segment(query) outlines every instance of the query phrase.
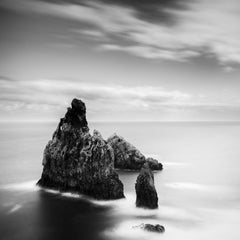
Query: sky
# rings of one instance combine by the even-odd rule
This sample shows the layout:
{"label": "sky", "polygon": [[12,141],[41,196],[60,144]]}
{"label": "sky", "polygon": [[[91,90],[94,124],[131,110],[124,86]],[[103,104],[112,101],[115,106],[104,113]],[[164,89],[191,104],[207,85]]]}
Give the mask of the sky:
{"label": "sky", "polygon": [[0,121],[56,121],[64,115],[73,98],[80,98],[87,104],[87,120],[92,121],[240,121],[240,115],[240,13],[240,4],[239,0],[101,0],[0,0]]}

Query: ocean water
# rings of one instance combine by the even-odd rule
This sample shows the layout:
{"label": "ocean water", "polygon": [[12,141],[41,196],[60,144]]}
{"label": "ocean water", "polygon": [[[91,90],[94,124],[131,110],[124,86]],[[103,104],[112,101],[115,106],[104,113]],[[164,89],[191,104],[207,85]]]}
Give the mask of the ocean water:
{"label": "ocean water", "polygon": [[[156,123],[89,123],[91,130],[98,129],[105,139],[115,132],[122,136],[133,144],[147,156],[156,157],[164,166],[164,171],[154,172],[155,183],[159,198],[159,210],[147,210],[135,208],[135,193],[134,186],[138,173],[127,171],[119,171],[120,177],[124,184],[126,199],[114,201],[98,201],[81,196],[40,189],[35,184],[40,177],[42,169],[41,162],[44,148],[56,127],[58,123],[0,123],[0,236],[1,240],[28,239],[79,239],[83,240],[100,239],[120,240],[137,239],[191,240],[214,239],[223,240],[227,239],[240,240],[240,230],[238,226],[240,221],[240,149],[239,145],[240,131],[240,122],[214,122],[176,123],[160,122]],[[162,234],[156,234],[132,228],[142,223],[158,223],[164,226],[166,231]]]}

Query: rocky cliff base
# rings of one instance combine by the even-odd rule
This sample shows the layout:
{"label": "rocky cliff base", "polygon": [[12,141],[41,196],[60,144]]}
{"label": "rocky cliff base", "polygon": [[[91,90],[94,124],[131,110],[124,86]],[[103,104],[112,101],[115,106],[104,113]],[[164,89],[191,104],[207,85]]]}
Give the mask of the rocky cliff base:
{"label": "rocky cliff base", "polygon": [[44,151],[43,164],[43,170],[41,178],[38,182],[38,185],[44,187],[57,189],[63,191],[73,191],[79,193],[88,195],[97,199],[118,199],[124,197],[123,189],[123,185],[114,169],[114,154],[113,150],[102,137],[99,132],[94,131],[93,135],[90,134],[86,117],[86,109],[85,105],[81,100],[73,99],[71,106],[67,111],[64,118],[62,118],[52,138],[48,143]]}

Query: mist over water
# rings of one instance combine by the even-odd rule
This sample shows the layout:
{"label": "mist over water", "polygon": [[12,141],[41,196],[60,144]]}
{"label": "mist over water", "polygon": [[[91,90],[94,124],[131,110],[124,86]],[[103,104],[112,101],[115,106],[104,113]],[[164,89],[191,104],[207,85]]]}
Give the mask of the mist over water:
{"label": "mist over water", "polygon": [[[154,172],[155,183],[159,198],[159,210],[143,210],[135,207],[135,192],[134,187],[138,172],[124,171],[119,171],[120,177],[124,184],[126,199],[114,201],[98,201],[81,196],[72,195],[68,193],[63,194],[55,191],[44,191],[34,185],[40,177],[42,169],[41,163],[44,148],[56,127],[57,123],[0,123],[0,227],[1,239],[134,239],[182,239],[186,240],[211,239],[224,239],[238,240],[240,236],[238,225],[240,220],[240,152],[239,145],[240,123],[209,123],[174,123],[90,123],[90,129],[98,129],[105,138],[116,132],[134,145],[146,155],[157,158],[164,166],[164,170],[160,172]],[[162,235],[140,231],[142,230],[131,228],[142,223],[158,223],[165,226],[166,232]]]}

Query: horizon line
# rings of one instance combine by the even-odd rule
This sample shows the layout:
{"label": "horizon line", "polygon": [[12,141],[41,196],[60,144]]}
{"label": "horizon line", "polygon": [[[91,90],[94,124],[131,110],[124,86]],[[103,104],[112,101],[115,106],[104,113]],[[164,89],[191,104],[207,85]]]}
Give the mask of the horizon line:
{"label": "horizon line", "polygon": [[[152,120],[145,120],[141,121],[137,120],[128,120],[130,121],[122,120],[124,121],[118,120],[119,121],[113,120],[93,120],[87,122],[90,123],[199,123],[205,122],[208,123],[219,123],[229,122],[233,123],[236,122],[240,122],[240,120],[156,120],[158,121]],[[25,119],[17,120],[13,120],[7,119],[5,120],[0,120],[0,123],[56,123],[60,121],[58,120],[52,120],[54,119],[49,120],[45,119],[39,120],[34,119],[30,120],[23,120]]]}

